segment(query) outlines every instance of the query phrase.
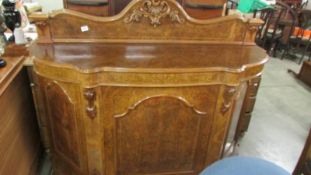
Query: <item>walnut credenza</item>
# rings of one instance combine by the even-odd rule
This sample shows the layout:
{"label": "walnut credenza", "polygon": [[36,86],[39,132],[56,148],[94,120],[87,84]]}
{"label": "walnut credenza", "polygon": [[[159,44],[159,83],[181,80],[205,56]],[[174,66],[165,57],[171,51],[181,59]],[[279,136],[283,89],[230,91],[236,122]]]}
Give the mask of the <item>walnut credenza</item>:
{"label": "walnut credenza", "polygon": [[207,166],[221,158],[228,138],[230,128],[237,127],[232,125],[233,114],[243,108],[236,102],[245,97],[245,88],[241,88],[246,82],[261,75],[264,63],[268,60],[264,51],[253,43],[257,27],[263,22],[255,20],[246,20],[239,16],[231,16],[209,20],[194,20],[173,0],[135,0],[121,14],[111,17],[95,17],[68,10],[59,11],[49,15],[36,14],[31,17],[36,23],[39,35],[38,41],[29,48],[34,58],[34,77],[36,99],[43,133],[46,137],[46,147],[50,149],[55,175],[135,175],[139,174],[196,175]]}

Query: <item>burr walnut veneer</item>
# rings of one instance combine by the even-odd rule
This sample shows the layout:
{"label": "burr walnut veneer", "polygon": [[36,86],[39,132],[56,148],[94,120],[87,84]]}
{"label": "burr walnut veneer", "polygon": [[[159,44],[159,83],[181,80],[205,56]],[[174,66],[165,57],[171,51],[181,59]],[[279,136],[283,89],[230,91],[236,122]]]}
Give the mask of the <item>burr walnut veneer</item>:
{"label": "burr walnut veneer", "polygon": [[254,44],[254,36],[261,21],[244,19],[239,16],[231,16],[209,20],[197,20],[188,16],[177,2],[172,0],[134,0],[119,15],[111,17],[95,17],[68,10],[59,11],[48,15],[36,14],[32,16],[37,26],[39,37],[30,49],[34,58],[34,78],[38,112],[47,140],[46,146],[51,152],[55,175],[161,175],[196,175],[207,166],[221,158],[235,109],[240,110],[236,102],[239,98],[244,98],[242,85],[248,81],[261,75],[264,64],[267,60],[265,52]]}

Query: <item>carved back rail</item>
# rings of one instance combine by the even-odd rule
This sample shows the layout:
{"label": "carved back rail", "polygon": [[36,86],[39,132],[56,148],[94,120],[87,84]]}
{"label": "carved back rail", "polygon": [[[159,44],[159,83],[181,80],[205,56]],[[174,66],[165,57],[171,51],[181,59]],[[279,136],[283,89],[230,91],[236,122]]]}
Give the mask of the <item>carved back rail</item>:
{"label": "carved back rail", "polygon": [[191,18],[175,0],[134,0],[119,14],[112,17],[97,17],[69,10],[65,10],[55,11],[49,15],[40,13],[31,15],[37,26],[39,37],[37,43],[67,42],[120,42],[134,42],[177,43],[215,43],[254,44],[254,37],[258,27],[263,22],[255,19],[245,19],[240,16],[229,16],[206,20],[200,20]]}

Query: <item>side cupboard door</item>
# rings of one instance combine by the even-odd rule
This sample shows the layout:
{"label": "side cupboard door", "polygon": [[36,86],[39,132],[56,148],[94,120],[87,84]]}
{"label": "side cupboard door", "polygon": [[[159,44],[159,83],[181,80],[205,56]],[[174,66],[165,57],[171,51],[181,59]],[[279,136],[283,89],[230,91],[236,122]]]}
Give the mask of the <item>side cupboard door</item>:
{"label": "side cupboard door", "polygon": [[83,123],[81,123],[83,111],[79,111],[80,97],[80,88],[79,84],[57,81],[37,76],[37,80],[36,85],[40,93],[40,104],[41,114],[41,119],[47,126],[47,131],[48,141],[50,144],[52,162],[53,162],[54,175],[75,175],[84,174],[87,170],[85,159],[84,157],[85,153],[84,140],[85,140],[84,136]]}

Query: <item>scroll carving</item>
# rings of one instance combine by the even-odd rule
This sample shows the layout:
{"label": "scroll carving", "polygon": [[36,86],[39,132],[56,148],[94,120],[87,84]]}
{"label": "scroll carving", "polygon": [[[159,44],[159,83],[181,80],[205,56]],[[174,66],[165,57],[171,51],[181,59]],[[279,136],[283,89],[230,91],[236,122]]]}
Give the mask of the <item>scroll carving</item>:
{"label": "scroll carving", "polygon": [[96,97],[96,93],[94,89],[86,89],[84,93],[84,96],[88,103],[86,108],[86,112],[88,116],[92,119],[94,119],[97,115],[97,108],[95,104]]}
{"label": "scroll carving", "polygon": [[232,100],[235,94],[236,94],[237,88],[235,87],[227,87],[225,90],[224,96],[223,100],[224,99],[221,111],[223,115],[224,114],[227,113],[232,106]]}
{"label": "scroll carving", "polygon": [[127,17],[123,20],[127,23],[136,22],[140,22],[142,17],[149,18],[151,23],[155,28],[161,24],[161,19],[167,17],[169,17],[172,22],[174,22],[183,23],[185,20],[179,16],[179,12],[176,10],[172,10],[167,1],[163,0],[145,0],[141,7],[134,9],[132,13]]}

